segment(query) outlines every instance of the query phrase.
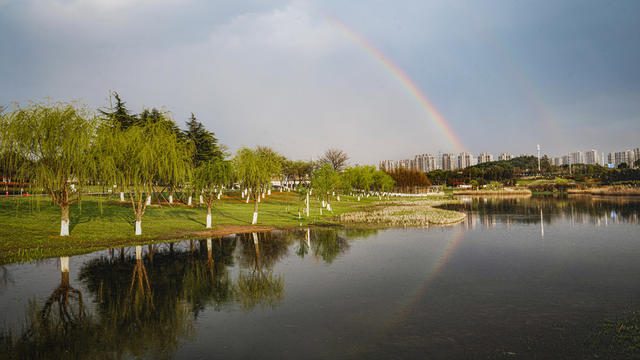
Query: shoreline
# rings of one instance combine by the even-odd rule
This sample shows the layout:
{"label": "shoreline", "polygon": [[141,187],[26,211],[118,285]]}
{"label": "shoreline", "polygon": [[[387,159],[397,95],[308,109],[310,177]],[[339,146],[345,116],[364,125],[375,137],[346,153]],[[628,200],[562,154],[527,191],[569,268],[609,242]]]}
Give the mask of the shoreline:
{"label": "shoreline", "polygon": [[[8,232],[12,227],[5,228],[5,234],[0,239],[0,265],[29,262],[52,257],[79,255],[114,248],[178,241],[190,238],[221,237],[232,234],[321,227],[354,228],[375,228],[379,229],[451,225],[463,221],[467,214],[450,210],[438,209],[434,207],[459,201],[452,199],[373,200],[360,202],[346,198],[333,204],[339,211],[328,213],[323,216],[315,213],[320,206],[316,201],[312,201],[312,216],[300,219],[296,219],[289,209],[291,204],[276,196],[264,202],[263,207],[270,203],[271,209],[263,208],[265,219],[263,224],[251,225],[237,218],[235,213],[220,214],[221,208],[225,211],[252,211],[252,207],[245,206],[231,198],[220,204],[216,210],[218,218],[223,215],[219,224],[214,224],[213,229],[207,230],[193,222],[192,214],[202,212],[202,208],[197,208],[182,206],[160,208],[156,211],[166,212],[153,220],[143,221],[143,228],[154,228],[139,238],[128,235],[123,236],[119,229],[128,228],[127,223],[120,220],[116,223],[110,222],[114,214],[101,215],[94,220],[103,230],[82,229],[72,232],[70,236],[62,238],[52,234],[46,219],[57,215],[59,210],[52,206],[21,218],[5,217],[10,225],[13,221],[16,229]],[[372,215],[371,211],[392,208],[399,205],[414,207],[408,211],[423,211],[426,203],[430,212],[426,218],[428,223],[418,216],[423,221],[407,221],[406,214],[402,214],[400,222],[375,222],[369,221],[360,223],[341,221],[341,217],[348,214],[364,214],[368,217]],[[128,214],[129,209],[116,201],[99,204],[85,201],[83,207],[94,206],[108,206],[109,210],[121,214]],[[458,215],[445,218],[436,217],[445,213]],[[39,236],[28,236],[29,233],[38,233]],[[271,212],[271,217],[266,216],[266,212]],[[166,221],[163,216],[170,216]]]}

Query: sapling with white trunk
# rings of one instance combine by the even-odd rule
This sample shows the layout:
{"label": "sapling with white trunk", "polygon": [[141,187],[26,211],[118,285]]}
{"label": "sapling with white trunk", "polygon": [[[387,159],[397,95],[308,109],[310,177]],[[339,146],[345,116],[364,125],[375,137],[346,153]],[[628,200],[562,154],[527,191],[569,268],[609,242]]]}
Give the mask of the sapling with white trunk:
{"label": "sapling with white trunk", "polygon": [[255,149],[241,148],[237,153],[234,159],[234,166],[239,182],[246,188],[251,190],[248,192],[247,203],[250,196],[254,199],[254,210],[252,220],[252,224],[257,224],[258,218],[258,204],[272,178],[280,173],[281,165],[281,156],[271,149],[267,147],[260,146]]}
{"label": "sapling with white trunk", "polygon": [[313,172],[311,178],[311,183],[314,189],[317,189],[319,194],[320,194],[322,207],[320,211],[322,215],[322,208],[326,207],[328,211],[331,211],[330,203],[331,199],[331,196],[340,183],[340,177],[337,171],[332,168],[328,163],[324,163],[321,167]]}
{"label": "sapling with white trunk", "polygon": [[203,163],[195,170],[194,177],[195,187],[203,189],[202,197],[207,208],[206,221],[206,228],[208,229],[212,228],[212,217],[211,212],[214,201],[220,194],[217,190],[221,185],[233,183],[233,177],[232,164],[230,161],[222,160],[218,158],[215,158]]}
{"label": "sapling with white trunk", "polygon": [[8,170],[14,170],[23,181],[32,183],[45,190],[52,200],[61,210],[60,236],[68,236],[70,232],[70,206],[80,201],[83,185],[91,178],[95,178],[97,170],[93,145],[99,120],[83,108],[74,104],[62,103],[37,103],[24,108],[17,106],[14,111],[0,115],[0,154],[6,156]]}

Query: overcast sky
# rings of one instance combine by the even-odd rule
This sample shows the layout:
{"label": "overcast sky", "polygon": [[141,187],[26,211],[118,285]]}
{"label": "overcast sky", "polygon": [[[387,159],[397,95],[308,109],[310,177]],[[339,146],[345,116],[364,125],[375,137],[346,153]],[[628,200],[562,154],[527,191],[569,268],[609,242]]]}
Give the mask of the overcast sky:
{"label": "overcast sky", "polygon": [[401,69],[432,102],[468,152],[534,153],[538,142],[549,155],[594,148],[603,152],[640,146],[640,1],[341,1],[271,1],[249,0],[221,1],[173,0],[0,0],[0,104],[44,100],[79,100],[94,108],[108,105],[109,90],[118,91],[134,113],[154,106],[170,111],[175,121],[183,125],[191,111],[234,152],[239,146],[269,145],[292,159],[309,159],[334,146],[345,150],[356,164],[375,163],[383,159],[403,159],[419,153],[453,152],[457,150],[402,83],[335,21],[359,35]]}

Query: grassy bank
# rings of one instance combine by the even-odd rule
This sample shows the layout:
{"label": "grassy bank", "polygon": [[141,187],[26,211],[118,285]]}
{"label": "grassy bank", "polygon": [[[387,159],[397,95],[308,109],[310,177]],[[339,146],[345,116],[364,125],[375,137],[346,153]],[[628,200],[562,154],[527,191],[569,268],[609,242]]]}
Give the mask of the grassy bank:
{"label": "grassy bank", "polygon": [[86,196],[80,204],[73,205],[70,212],[70,236],[63,238],[58,236],[60,228],[60,209],[46,197],[18,197],[0,198],[0,264],[26,261],[55,256],[79,254],[102,249],[146,243],[153,241],[196,236],[221,236],[225,234],[302,226],[339,224],[339,216],[344,213],[361,211],[375,203],[381,203],[378,197],[362,197],[360,202],[354,197],[342,196],[340,201],[332,200],[332,212],[322,211],[321,203],[315,196],[311,197],[310,216],[298,218],[298,212],[303,206],[296,193],[275,193],[265,198],[259,205],[258,225],[252,225],[253,203],[246,204],[239,193],[233,193],[215,202],[212,212],[214,228],[205,232],[206,207],[197,205],[189,207],[182,204],[154,204],[148,207],[142,221],[142,236],[134,236],[135,219],[129,203],[120,203],[115,197],[103,198]]}

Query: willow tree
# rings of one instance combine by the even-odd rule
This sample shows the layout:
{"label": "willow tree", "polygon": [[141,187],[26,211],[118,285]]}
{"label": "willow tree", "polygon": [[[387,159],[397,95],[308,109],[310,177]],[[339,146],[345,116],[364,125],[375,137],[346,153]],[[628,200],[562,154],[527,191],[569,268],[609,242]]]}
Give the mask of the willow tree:
{"label": "willow tree", "polygon": [[332,168],[331,164],[324,163],[321,167],[313,172],[311,178],[311,184],[313,188],[318,190],[324,203],[325,198],[327,205],[327,210],[331,211],[330,200],[330,196],[333,191],[339,186],[340,182],[340,178],[338,172]]}
{"label": "willow tree", "polygon": [[229,185],[233,180],[233,175],[231,162],[226,160],[222,160],[218,158],[213,158],[198,167],[195,171],[194,178],[194,187],[198,190],[202,190],[203,197],[207,208],[206,228],[211,228],[211,209],[218,190],[225,185]]}
{"label": "willow tree", "polygon": [[147,197],[153,193],[153,183],[159,179],[172,183],[177,184],[189,177],[191,173],[191,151],[189,144],[179,141],[175,132],[166,122],[149,122],[132,126],[125,130],[117,129],[109,131],[101,131],[98,140],[101,156],[100,172],[106,176],[108,180],[112,180],[124,185],[129,195],[135,218],[135,235],[142,235],[141,222],[148,204]]}
{"label": "willow tree", "polygon": [[254,210],[252,224],[256,224],[258,217],[258,204],[261,193],[266,190],[272,178],[280,173],[281,164],[279,155],[274,151],[268,147],[259,146],[255,149],[241,148],[237,153],[234,159],[234,166],[238,180],[245,188],[249,189],[249,196],[253,196],[254,206]]}
{"label": "willow tree", "polygon": [[45,189],[53,201],[61,210],[61,219],[60,236],[69,236],[69,207],[80,200],[81,187],[90,177],[95,170],[91,150],[98,119],[82,108],[68,103],[55,103],[51,104],[37,103],[25,108],[17,108],[13,111],[2,115],[0,125],[0,152],[11,159],[9,163],[24,180]]}

